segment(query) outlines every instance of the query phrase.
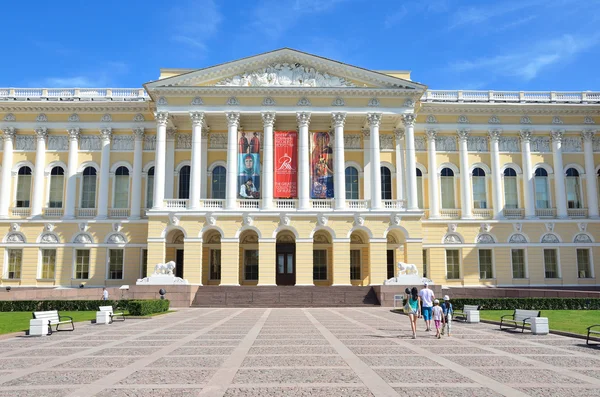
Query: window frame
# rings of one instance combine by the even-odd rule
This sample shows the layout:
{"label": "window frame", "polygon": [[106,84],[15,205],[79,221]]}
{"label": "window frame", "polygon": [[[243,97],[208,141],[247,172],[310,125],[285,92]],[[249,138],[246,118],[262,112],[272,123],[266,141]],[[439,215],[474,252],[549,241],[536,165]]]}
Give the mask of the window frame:
{"label": "window frame", "polygon": [[[346,195],[345,200],[358,200],[360,197],[360,177],[359,172],[357,168],[351,165],[345,167],[344,176],[344,180]],[[349,184],[348,179],[353,177],[347,173],[350,169],[354,170],[356,173],[356,189],[348,189]],[[353,193],[356,193],[356,198],[352,197]],[[350,182],[350,186],[354,186],[352,182]]]}
{"label": "window frame", "polygon": [[[542,256],[544,272],[544,279],[547,280],[559,280],[563,277],[561,277],[560,257],[560,253],[558,248],[543,248],[542,251]],[[556,256],[556,277],[547,277],[547,268],[545,251],[554,251]]]}
{"label": "window frame", "polygon": [[[5,256],[4,260],[5,266],[5,271],[2,277],[5,280],[21,280],[22,275],[23,271],[23,248],[6,247],[4,251],[5,251]],[[19,259],[20,261],[18,270],[18,277],[15,277],[14,273],[17,273],[13,266],[13,271],[11,272],[11,252],[19,252]],[[11,273],[13,273],[13,275],[11,278]]]}
{"label": "window frame", "polygon": [[[244,281],[259,281],[259,275],[260,277],[259,271],[260,261],[259,250],[257,249],[248,249],[244,248],[243,251],[243,267]],[[248,265],[247,260],[248,256],[247,256],[249,252],[255,252],[256,254],[256,265]],[[248,278],[249,267],[256,267],[256,278]]]}
{"label": "window frame", "polygon": [[[350,253],[350,280],[353,281],[361,281],[362,279],[362,249],[360,248],[352,248],[351,246]],[[353,264],[352,261],[353,250],[359,252],[358,257],[359,259],[358,264]],[[356,276],[356,267],[358,267],[358,278],[353,278],[353,276]]]}
{"label": "window frame", "polygon": [[[568,209],[580,209],[585,208],[585,204],[583,190],[583,185],[581,176],[581,172],[576,168],[571,165],[565,172],[565,191],[567,206]],[[572,179],[576,179],[574,192],[577,199],[578,199],[577,206],[571,207],[569,203],[569,193],[570,187],[569,181]],[[567,176],[567,174],[571,169],[577,172],[577,176]]]}
{"label": "window frame", "polygon": [[[576,258],[577,272],[577,276],[578,280],[589,280],[595,278],[594,269],[592,247],[576,247]],[[588,269],[588,277],[581,277],[580,274],[581,270],[579,264],[579,251],[583,250],[587,251]]]}
{"label": "window frame", "polygon": [[[39,264],[36,278],[39,280],[54,280],[56,276],[57,248],[47,247],[39,247]],[[44,264],[45,258],[44,251],[53,251],[54,255],[54,262],[53,269],[51,277],[45,277],[45,262]]]}
{"label": "window frame", "polygon": [[[381,181],[381,200],[393,200],[393,182],[392,184],[393,175],[391,170],[388,166],[384,165],[380,166],[381,177],[380,175]],[[384,176],[384,169],[386,169],[389,174],[389,191],[383,188],[388,185],[385,181],[386,176]],[[389,198],[385,197],[388,192],[389,192]]]}
{"label": "window frame", "polygon": [[[64,166],[60,165],[54,165],[50,171],[48,179],[48,190],[46,204],[47,208],[63,208],[65,203],[65,180],[66,182]],[[52,197],[54,181],[61,179],[58,177],[62,177],[62,189],[60,189],[60,194],[61,192],[60,199],[60,206],[53,205],[53,203],[57,203],[56,201],[52,201]],[[55,169],[62,169],[62,175],[58,174],[54,175],[53,173]],[[58,191],[59,189],[54,189]]]}
{"label": "window frame", "polygon": [[[186,164],[181,166],[181,167],[177,173],[178,178],[177,185],[177,198],[184,200],[189,200],[191,195],[191,165]],[[186,192],[187,188],[187,197],[183,197],[182,194]],[[189,170],[189,173],[182,172],[185,170]],[[182,178],[182,176],[186,176],[187,175],[186,179]],[[185,185],[187,182],[187,186]]]}
{"label": "window frame", "polygon": [[[474,209],[490,209],[489,203],[488,190],[488,174],[482,167],[476,166],[471,172],[471,195]],[[484,200],[476,200],[476,193],[475,188],[476,184],[481,184],[482,182],[483,188],[483,192]],[[478,169],[482,171],[484,176],[478,175],[479,176],[474,175],[474,171]],[[481,206],[483,203],[483,207]]]}
{"label": "window frame", "polygon": [[[457,209],[457,205],[458,199],[457,194],[457,190],[456,186],[457,182],[456,172],[449,167],[445,166],[440,170],[438,178],[439,178],[440,200],[440,209]],[[452,196],[453,204],[452,208],[444,206],[444,193],[443,195],[444,189],[444,178],[452,178],[452,188],[453,192]],[[452,171],[452,176],[443,176],[442,173],[447,168],[451,173]]]}
{"label": "window frame", "polygon": [[[128,167],[123,165],[119,165],[116,169],[113,176],[112,185],[112,208],[119,208],[121,209],[130,207],[130,195],[129,193],[131,189],[131,172]],[[124,206],[117,206],[117,186],[118,188],[117,179],[118,177],[122,177],[127,175],[127,187],[125,191],[125,195],[126,197]],[[125,169],[128,173],[125,175],[117,175],[117,173],[120,169]],[[123,196],[123,192],[120,192],[119,195]]]}
{"label": "window frame", "polygon": [[[326,248],[319,248],[317,249],[313,249],[313,281],[328,281],[328,253]],[[315,261],[315,254],[317,251],[320,252],[324,252],[324,264],[323,266],[319,265],[319,267],[324,267],[324,274],[324,278],[316,278],[317,271],[321,274],[323,273],[323,269],[317,269],[317,264]]]}
{"label": "window frame", "polygon": [[[210,172],[211,182],[210,186],[211,188],[211,199],[219,199],[221,200],[226,199],[226,194],[227,174],[227,170],[225,166],[219,164],[214,167]],[[222,184],[220,181],[218,184],[219,188],[222,188],[222,197],[215,197],[215,172],[220,169],[224,169],[221,177],[220,175],[219,178],[224,178]],[[221,190],[218,191],[221,192]]]}
{"label": "window frame", "polygon": [[[520,181],[519,174],[515,168],[511,166],[507,166],[502,172],[502,187],[503,193],[502,197],[503,201],[503,209],[516,209],[521,208],[520,186],[519,181]],[[517,203],[515,208],[508,208],[506,205],[507,200],[506,199],[507,196],[506,191],[506,178],[514,178],[516,194],[516,201]],[[515,174],[515,176],[506,176],[505,173],[510,168]]]}
{"label": "window frame", "polygon": [[[552,195],[550,185],[550,173],[543,167],[539,167],[534,170],[533,182],[534,180],[534,199],[535,209],[553,209]],[[538,207],[538,201],[537,196],[538,192],[537,185],[537,178],[545,178],[546,200],[549,206],[545,207]],[[541,169],[546,172],[546,176],[536,176],[537,171]]]}
{"label": "window frame", "polygon": [[[32,202],[32,186],[34,182],[34,175],[32,167],[27,164],[23,164],[18,168],[16,178],[16,183],[14,197],[14,207],[19,208],[31,208]],[[29,178],[28,196],[28,200],[19,200],[20,193],[25,193],[20,191],[26,185],[21,182],[23,177]],[[29,174],[21,174],[21,171],[25,169],[29,170]],[[21,206],[19,202],[23,202]]]}
{"label": "window frame", "polygon": [[[521,280],[528,279],[529,277],[528,273],[527,258],[527,250],[524,248],[511,248],[511,252],[510,256],[511,260],[511,269],[512,279],[515,280]],[[519,278],[515,278],[514,275],[514,264],[513,251],[523,251],[523,276],[525,277]]]}
{"label": "window frame", "polygon": [[[98,175],[98,170],[91,165],[87,165],[82,171],[80,175],[79,202],[79,208],[86,208],[93,209],[97,208],[98,204],[98,182],[99,184]],[[91,175],[84,175],[85,171],[89,168],[93,169],[95,173],[93,176],[95,181],[94,186],[94,205],[90,207],[83,207],[84,201],[84,190],[85,178],[86,176],[91,177]]]}
{"label": "window frame", "polygon": [[[73,248],[73,271],[72,276],[73,280],[90,280],[91,255],[91,249],[87,248]],[[77,278],[78,273],[77,266],[78,268],[79,251],[83,252],[87,252],[87,261],[88,259],[87,268],[87,278]],[[81,273],[84,274],[83,269],[84,269],[82,264],[82,269]]]}
{"label": "window frame", "polygon": [[[495,280],[496,278],[494,262],[494,250],[490,248],[481,248],[479,249],[478,250],[478,259],[479,275],[479,279],[482,280]],[[489,264],[491,273],[491,277],[482,278],[481,275],[482,271],[481,256],[482,251],[489,251],[490,258],[490,262]]]}
{"label": "window frame", "polygon": [[[107,248],[106,255],[106,275],[105,273],[106,280],[123,280],[125,272],[125,249],[121,248]],[[119,252],[121,253],[121,262],[120,268],[121,278],[112,277],[112,272],[111,268],[112,264],[112,251]]]}
{"label": "window frame", "polygon": [[[461,280],[462,272],[462,267],[461,269],[462,262],[461,249],[459,248],[446,248],[445,251],[445,272],[446,280]],[[448,264],[448,253],[449,251],[456,252],[457,254],[457,259],[458,263],[453,265],[453,266],[457,266],[458,270],[458,277],[454,277],[450,278],[448,277],[449,273]]]}

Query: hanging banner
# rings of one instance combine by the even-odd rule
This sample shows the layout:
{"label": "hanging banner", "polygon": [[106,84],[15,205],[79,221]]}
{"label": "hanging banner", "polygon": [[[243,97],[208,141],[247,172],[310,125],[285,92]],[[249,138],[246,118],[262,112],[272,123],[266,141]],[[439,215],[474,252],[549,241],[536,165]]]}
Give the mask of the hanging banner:
{"label": "hanging banner", "polygon": [[247,133],[241,130],[238,134],[238,194],[241,199],[260,199],[260,147],[261,145],[259,132]]}
{"label": "hanging banner", "polygon": [[311,145],[311,190],[310,195],[312,199],[325,199],[334,197],[333,171],[333,150],[330,145],[331,137],[329,132],[316,132],[312,134]]}
{"label": "hanging banner", "polygon": [[297,198],[297,171],[298,167],[297,160],[297,140],[298,136],[296,131],[275,131],[274,136],[274,198]]}

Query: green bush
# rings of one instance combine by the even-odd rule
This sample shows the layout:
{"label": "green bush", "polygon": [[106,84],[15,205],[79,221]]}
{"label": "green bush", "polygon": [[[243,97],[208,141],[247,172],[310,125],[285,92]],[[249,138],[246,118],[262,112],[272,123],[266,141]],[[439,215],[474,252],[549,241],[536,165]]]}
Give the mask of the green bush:
{"label": "green bush", "polygon": [[480,305],[482,310],[512,310],[516,309],[533,310],[584,310],[588,309],[595,310],[600,310],[600,298],[458,298],[451,299],[454,309],[461,309],[466,305]]}
{"label": "green bush", "polygon": [[159,313],[168,311],[169,307],[169,300],[162,300],[133,300],[128,302],[128,310],[130,315],[139,316],[149,315],[155,313]]}
{"label": "green bush", "polygon": [[125,310],[134,315],[144,315],[167,311],[169,307],[169,300],[122,300],[118,301],[110,300],[105,301],[101,300],[43,300],[41,301],[0,301],[0,312],[26,312],[54,310],[63,311],[97,311],[99,306],[113,306],[114,309]]}

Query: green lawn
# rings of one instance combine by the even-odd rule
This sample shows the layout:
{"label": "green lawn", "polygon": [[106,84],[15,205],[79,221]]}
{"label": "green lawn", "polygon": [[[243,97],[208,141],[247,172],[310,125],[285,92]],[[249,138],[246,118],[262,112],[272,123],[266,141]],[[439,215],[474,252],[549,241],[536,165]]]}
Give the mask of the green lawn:
{"label": "green lawn", "polygon": [[[552,330],[563,331],[586,335],[588,326],[595,324],[600,324],[600,311],[596,310],[541,310],[541,317],[548,317],[549,327]],[[501,316],[507,314],[512,314],[513,310],[481,310],[480,315],[481,319],[499,321]]]}
{"label": "green lawn", "polygon": [[[29,320],[32,319],[32,312],[0,312],[0,334],[24,331],[29,329]],[[95,319],[96,313],[95,311],[70,311],[64,312],[60,311],[60,316],[71,316],[74,322],[88,321]],[[69,328],[71,326],[67,324],[65,327]]]}

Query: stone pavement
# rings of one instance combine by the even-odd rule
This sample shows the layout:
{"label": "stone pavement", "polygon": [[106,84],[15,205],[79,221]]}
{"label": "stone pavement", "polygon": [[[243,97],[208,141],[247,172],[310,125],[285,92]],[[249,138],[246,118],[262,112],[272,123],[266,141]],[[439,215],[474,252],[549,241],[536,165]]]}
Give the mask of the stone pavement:
{"label": "stone pavement", "polygon": [[245,396],[249,397],[294,396],[550,396],[600,396],[600,348],[587,348],[582,340],[550,335],[544,336],[498,331],[497,325],[453,323],[453,336],[436,340],[433,333],[425,332],[421,319],[417,340],[412,340],[408,319],[383,308],[231,309],[208,309],[188,309],[146,320],[129,320],[108,325],[76,324],[75,332],[61,332],[45,338],[15,337],[0,341],[0,397],[43,396]]}

